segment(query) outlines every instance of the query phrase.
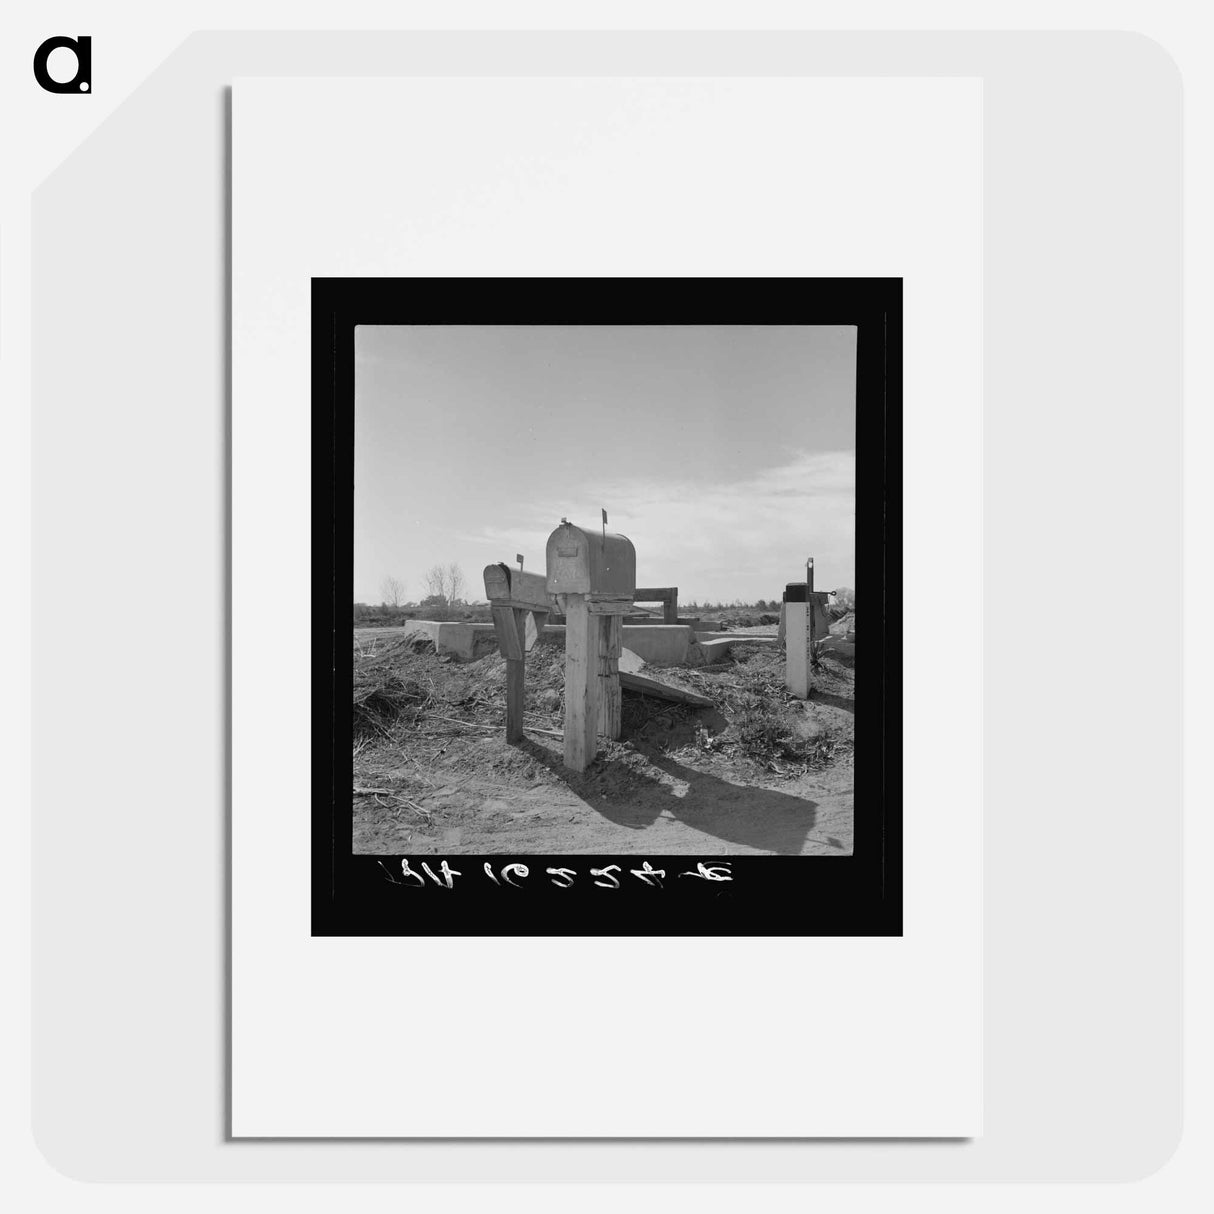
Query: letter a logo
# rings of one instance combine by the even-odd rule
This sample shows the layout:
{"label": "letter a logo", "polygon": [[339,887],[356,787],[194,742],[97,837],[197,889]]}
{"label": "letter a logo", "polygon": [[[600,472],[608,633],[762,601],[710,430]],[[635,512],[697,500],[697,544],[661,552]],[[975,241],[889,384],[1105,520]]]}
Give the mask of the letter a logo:
{"label": "letter a logo", "polygon": [[[54,93],[87,93],[91,91],[91,36],[79,36],[75,39],[63,36],[48,38],[36,50],[33,60],[33,71],[38,84],[46,91]],[[52,52],[61,48],[71,50],[75,56],[77,64],[76,74],[71,80],[63,82],[54,80],[47,71],[47,63]]]}

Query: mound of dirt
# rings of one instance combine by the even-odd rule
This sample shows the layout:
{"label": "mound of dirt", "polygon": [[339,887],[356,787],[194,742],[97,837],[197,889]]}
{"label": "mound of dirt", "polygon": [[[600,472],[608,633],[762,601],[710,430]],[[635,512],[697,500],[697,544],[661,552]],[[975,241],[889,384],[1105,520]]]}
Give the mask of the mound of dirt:
{"label": "mound of dirt", "polygon": [[713,707],[697,707],[624,691],[621,740],[599,739],[598,758],[580,776],[563,767],[564,653],[561,645],[537,644],[527,658],[523,743],[508,745],[504,735],[506,662],[495,652],[468,663],[417,650],[409,638],[363,638],[354,645],[354,850],[374,854],[498,853],[627,854],[650,848],[657,854],[846,854],[851,848],[853,761],[854,672],[832,654],[815,663],[810,702],[795,701],[785,689],[783,657],[774,647],[739,644],[726,660],[695,669],[671,667],[656,673],[662,682],[702,694]]}
{"label": "mound of dirt", "polygon": [[853,610],[845,614],[830,625],[829,631],[832,636],[845,637],[850,632],[854,632],[855,626],[855,614]]}

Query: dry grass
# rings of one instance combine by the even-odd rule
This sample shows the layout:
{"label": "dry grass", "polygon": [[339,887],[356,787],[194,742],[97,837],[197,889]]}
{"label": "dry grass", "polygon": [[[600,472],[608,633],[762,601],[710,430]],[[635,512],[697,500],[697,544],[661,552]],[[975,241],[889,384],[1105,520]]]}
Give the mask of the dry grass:
{"label": "dry grass", "polygon": [[391,648],[373,643],[365,646],[356,644],[354,650],[352,732],[355,743],[364,743],[368,736],[390,737],[391,726],[401,719],[413,720],[428,698],[428,691],[415,679],[403,677],[398,672]]}

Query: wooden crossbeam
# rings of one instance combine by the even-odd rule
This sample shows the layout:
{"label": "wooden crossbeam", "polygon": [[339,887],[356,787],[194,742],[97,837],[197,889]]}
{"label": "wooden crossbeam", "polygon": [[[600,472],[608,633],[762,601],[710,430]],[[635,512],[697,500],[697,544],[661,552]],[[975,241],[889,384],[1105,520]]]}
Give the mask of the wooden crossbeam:
{"label": "wooden crossbeam", "polygon": [[631,613],[632,599],[626,596],[586,596],[586,604],[587,610],[591,615],[612,616],[620,616]]}
{"label": "wooden crossbeam", "polygon": [[678,624],[678,587],[640,587],[634,590],[632,597],[634,602],[661,602],[664,607],[663,619],[665,624]]}

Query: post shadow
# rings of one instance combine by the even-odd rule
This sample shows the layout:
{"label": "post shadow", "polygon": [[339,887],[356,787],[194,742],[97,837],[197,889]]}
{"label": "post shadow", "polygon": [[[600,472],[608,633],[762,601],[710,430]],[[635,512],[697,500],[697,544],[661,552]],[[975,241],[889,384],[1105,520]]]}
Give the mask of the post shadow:
{"label": "post shadow", "polygon": [[636,771],[627,788],[602,779],[610,760],[599,759],[584,773],[572,773],[563,766],[560,756],[526,737],[519,746],[561,780],[587,807],[607,820],[630,829],[643,830],[653,825],[665,813],[695,830],[729,843],[781,855],[799,855],[816,824],[818,803],[792,794],[751,786],[738,785],[679,763],[651,747],[638,746],[636,751],[670,778],[670,783]]}

